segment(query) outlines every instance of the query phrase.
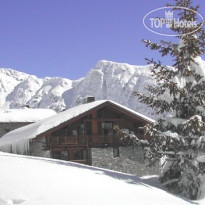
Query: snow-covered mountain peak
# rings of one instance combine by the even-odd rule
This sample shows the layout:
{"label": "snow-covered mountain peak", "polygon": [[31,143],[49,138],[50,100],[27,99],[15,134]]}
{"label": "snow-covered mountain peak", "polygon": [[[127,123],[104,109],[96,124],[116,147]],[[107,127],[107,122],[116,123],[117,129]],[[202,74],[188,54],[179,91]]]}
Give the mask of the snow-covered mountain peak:
{"label": "snow-covered mountain peak", "polygon": [[0,75],[1,79],[6,77],[6,76],[14,78],[15,80],[22,81],[26,79],[29,75],[25,73],[14,70],[10,68],[0,68]]}
{"label": "snow-covered mountain peak", "polygon": [[99,60],[101,61],[98,61],[94,68],[94,69],[98,69],[103,70],[108,68],[115,69],[119,69],[124,70],[133,69],[131,68],[135,67],[137,66],[130,65],[126,63],[119,63],[111,61],[103,60]]}
{"label": "snow-covered mountain peak", "polygon": [[142,104],[138,102],[137,97],[133,95],[133,92],[136,91],[144,92],[144,87],[155,83],[154,79],[151,77],[150,66],[137,66],[131,65],[124,63],[114,63],[116,62],[102,60],[97,63],[94,68],[89,71],[86,76],[77,83],[73,84],[73,88],[65,92],[63,96],[65,100],[66,107],[74,106],[82,103],[84,97],[89,96],[94,96],[96,100],[106,99],[115,101],[121,104],[131,108],[137,111],[141,110],[141,114],[146,114],[150,117],[152,117],[152,111]]}
{"label": "snow-covered mountain peak", "polygon": [[83,98],[87,96],[94,96],[98,100],[107,99],[115,101],[150,117],[152,117],[152,111],[143,104],[139,103],[137,97],[133,95],[134,91],[144,92],[144,87],[155,83],[150,74],[150,66],[136,66],[123,63],[116,63],[111,61],[101,60],[89,71],[85,77],[74,81],[68,79],[56,77],[55,78],[47,77],[42,79],[10,69],[1,69],[0,74],[1,78],[0,83],[0,106],[3,106],[7,102],[10,106],[10,108],[21,108],[27,106],[34,108],[49,108],[59,112],[79,104],[82,103]]}
{"label": "snow-covered mountain peak", "polygon": [[132,65],[125,63],[119,63],[111,61],[101,60],[102,61],[98,61],[98,62],[92,70],[91,68],[91,72],[93,70],[101,70],[104,74],[109,73],[118,74],[126,72],[132,74],[136,74],[150,75],[150,71],[151,65],[144,66],[140,66]]}

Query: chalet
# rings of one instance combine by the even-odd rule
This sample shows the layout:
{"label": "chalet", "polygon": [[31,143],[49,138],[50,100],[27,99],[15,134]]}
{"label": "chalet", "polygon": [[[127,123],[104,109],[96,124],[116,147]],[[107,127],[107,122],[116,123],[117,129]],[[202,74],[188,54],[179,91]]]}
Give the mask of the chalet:
{"label": "chalet", "polygon": [[80,105],[63,112],[40,121],[15,130],[4,135],[0,140],[0,150],[35,156],[48,157],[81,163],[114,170],[141,175],[148,174],[158,174],[159,170],[158,166],[151,169],[146,168],[146,165],[144,161],[142,150],[135,150],[133,153],[131,147],[124,147],[120,138],[116,135],[114,127],[116,125],[125,130],[129,134],[134,134],[139,138],[143,139],[143,134],[139,128],[148,123],[153,123],[153,120],[115,102],[107,100],[101,100]]}
{"label": "chalet", "polygon": [[49,117],[56,114],[56,112],[50,109],[37,109],[26,108],[22,109],[0,109],[0,137],[11,131],[29,124],[40,121],[41,120]]}

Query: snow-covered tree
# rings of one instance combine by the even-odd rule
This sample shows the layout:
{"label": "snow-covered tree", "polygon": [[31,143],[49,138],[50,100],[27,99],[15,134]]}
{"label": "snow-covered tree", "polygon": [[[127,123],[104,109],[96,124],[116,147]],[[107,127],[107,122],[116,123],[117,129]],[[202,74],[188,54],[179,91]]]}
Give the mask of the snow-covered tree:
{"label": "snow-covered tree", "polygon": [[[146,46],[153,50],[158,50],[162,57],[168,55],[173,59],[173,66],[168,66],[162,65],[162,62],[151,59],[147,59],[149,64],[153,64],[152,73],[156,80],[157,86],[150,86],[146,88],[151,95],[144,95],[140,93],[136,93],[140,100],[152,108],[159,114],[167,114],[166,118],[159,117],[154,125],[146,125],[144,128],[146,138],[149,142],[149,146],[146,151],[146,157],[153,163],[158,159],[163,161],[160,179],[163,184],[171,190],[182,195],[192,199],[199,197],[201,193],[200,188],[202,184],[202,179],[205,174],[205,64],[201,57],[204,53],[205,49],[205,32],[203,27],[194,32],[195,28],[191,27],[187,28],[178,27],[178,28],[171,27],[171,29],[179,35],[179,44],[163,41],[159,43],[153,43],[148,40],[143,40]],[[196,13],[191,11],[198,11],[199,6],[193,7],[191,0],[175,0],[173,5],[166,6],[174,6],[173,10],[177,10],[180,20],[188,20],[197,19]],[[186,10],[178,7],[185,7],[192,10]]]}

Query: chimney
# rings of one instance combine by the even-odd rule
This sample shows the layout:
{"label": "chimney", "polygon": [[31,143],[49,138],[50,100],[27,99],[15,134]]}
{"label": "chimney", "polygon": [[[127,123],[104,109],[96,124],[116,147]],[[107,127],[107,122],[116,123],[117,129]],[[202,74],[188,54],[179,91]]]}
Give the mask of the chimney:
{"label": "chimney", "polygon": [[83,97],[82,104],[91,103],[89,102],[94,102],[95,101],[95,97],[91,96],[86,96],[84,99]]}

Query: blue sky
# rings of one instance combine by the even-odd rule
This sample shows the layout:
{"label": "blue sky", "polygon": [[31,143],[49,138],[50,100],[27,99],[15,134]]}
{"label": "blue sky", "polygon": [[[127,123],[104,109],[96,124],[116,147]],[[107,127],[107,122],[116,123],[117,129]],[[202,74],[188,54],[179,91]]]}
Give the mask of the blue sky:
{"label": "blue sky", "polygon": [[[10,68],[40,77],[63,77],[71,79],[77,79],[84,76],[100,60],[107,60],[138,65],[146,65],[145,57],[150,57],[161,58],[158,54],[146,48],[140,39],[150,39],[154,41],[165,40],[177,40],[173,37],[162,36],[149,32],[143,25],[142,21],[145,14],[154,9],[164,6],[167,2],[172,3],[172,0],[77,0],[0,0],[0,63],[0,67],[6,68]],[[201,7],[199,11],[203,16],[205,13],[205,3],[201,0],[194,0],[195,4],[199,3]],[[169,64],[171,63],[170,59],[164,57],[164,61]]]}

